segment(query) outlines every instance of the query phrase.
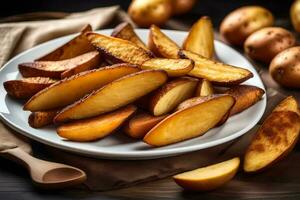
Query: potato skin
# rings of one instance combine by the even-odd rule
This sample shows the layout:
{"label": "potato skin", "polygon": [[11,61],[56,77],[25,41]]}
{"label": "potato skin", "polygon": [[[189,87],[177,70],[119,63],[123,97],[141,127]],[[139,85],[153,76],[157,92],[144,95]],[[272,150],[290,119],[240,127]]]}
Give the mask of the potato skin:
{"label": "potato skin", "polygon": [[283,86],[293,88],[300,88],[300,46],[296,46],[298,47],[293,47],[285,50],[280,53],[274,57],[270,64],[269,70],[270,74],[276,82]]}
{"label": "potato skin", "polygon": [[246,40],[244,44],[244,49],[246,54],[251,58],[265,63],[269,63],[276,55],[282,51],[295,45],[296,44],[296,40],[293,34],[289,31],[283,28],[277,27],[268,27],[259,30],[251,34]]}
{"label": "potato skin", "polygon": [[290,16],[292,24],[295,30],[300,33],[300,15],[298,14],[300,11],[300,0],[296,0],[292,5],[290,11]]}
{"label": "potato skin", "polygon": [[196,0],[172,0],[172,12],[174,15],[178,15],[186,13],[192,9],[196,2]]}
{"label": "potato skin", "polygon": [[220,28],[220,32],[223,37],[230,43],[234,45],[242,45],[248,36],[252,33],[264,27],[272,26],[274,22],[274,18],[271,12],[264,8],[259,6],[244,6],[233,11],[226,16],[222,22]]}

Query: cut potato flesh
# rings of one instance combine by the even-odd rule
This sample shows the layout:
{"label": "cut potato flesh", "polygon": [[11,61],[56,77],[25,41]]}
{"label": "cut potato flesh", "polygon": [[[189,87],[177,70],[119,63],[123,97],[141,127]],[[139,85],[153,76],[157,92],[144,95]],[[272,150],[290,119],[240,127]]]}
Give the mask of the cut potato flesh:
{"label": "cut potato flesh", "polygon": [[55,116],[56,116],[59,111],[60,110],[52,110],[50,111],[38,112],[34,112],[29,115],[28,122],[31,127],[36,128],[40,128],[48,125],[53,124],[53,120]]}
{"label": "cut potato flesh", "polygon": [[203,79],[199,82],[196,92],[196,96],[206,96],[213,95],[214,93],[214,89],[212,85],[208,80],[204,79]]}
{"label": "cut potato flesh", "polygon": [[130,103],[147,94],[156,89],[167,81],[167,75],[164,71],[154,70],[146,70],[129,75],[121,78],[108,84],[100,89],[94,92],[82,99],[69,106],[64,109],[59,113],[55,119],[55,121],[60,122],[77,119],[81,119],[91,117],[114,110]]}

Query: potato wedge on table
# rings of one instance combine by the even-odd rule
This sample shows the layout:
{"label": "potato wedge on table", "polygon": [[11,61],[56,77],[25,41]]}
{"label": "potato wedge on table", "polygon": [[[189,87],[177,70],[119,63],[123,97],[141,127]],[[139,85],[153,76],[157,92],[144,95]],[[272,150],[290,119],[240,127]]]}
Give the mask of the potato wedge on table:
{"label": "potato wedge on table", "polygon": [[133,64],[140,65],[147,60],[153,57],[153,55],[149,52],[133,43],[129,41],[118,38],[107,36],[100,34],[91,32],[86,34],[88,39],[91,43],[98,50],[102,53],[106,60],[112,63],[128,63]]}
{"label": "potato wedge on table", "polygon": [[154,69],[163,70],[167,72],[169,77],[174,77],[186,75],[192,70],[194,66],[194,62],[192,60],[188,59],[173,59],[157,58],[153,58],[144,62],[141,66],[142,69]]}
{"label": "potato wedge on table", "polygon": [[300,124],[300,117],[298,113],[298,107],[296,99],[292,97],[288,97],[279,104],[267,118],[263,123],[254,137],[249,146],[246,152],[244,159],[244,171],[249,173],[258,172],[270,167],[275,163],[285,157],[293,148],[297,142],[299,138]]}
{"label": "potato wedge on table", "polygon": [[253,77],[253,75],[249,70],[242,68],[225,64],[220,62],[214,61],[206,58],[200,55],[184,50],[180,50],[179,54],[181,58],[185,58],[192,59],[195,63],[193,70],[191,70],[188,74],[195,77],[202,78],[206,79],[216,85],[222,86],[226,86],[237,85],[243,82],[252,77]]}
{"label": "potato wedge on table", "polygon": [[9,96],[19,99],[26,99],[30,98],[38,92],[55,83],[57,80],[45,77],[33,77],[29,78],[25,78],[18,80],[10,80],[3,83],[3,85]]}
{"label": "potato wedge on table", "polygon": [[206,96],[213,95],[214,93],[214,89],[212,85],[209,81],[205,79],[201,79],[198,84],[196,91],[196,96]]}
{"label": "potato wedge on table", "polygon": [[146,70],[131,74],[123,77],[112,82],[97,90],[80,100],[67,107],[60,112],[55,118],[55,122],[62,122],[71,120],[80,119],[91,117],[108,112],[112,111],[133,102],[139,98],[151,92],[159,87],[164,84],[167,80],[167,75],[164,71],[158,70]]}
{"label": "potato wedge on table", "polygon": [[92,51],[76,57],[70,59],[58,61],[38,61],[26,63],[23,63],[19,64],[19,70],[23,77],[47,77],[54,78],[58,79],[68,77],[83,71],[85,71],[93,69],[99,66],[101,62],[100,54],[96,51]]}
{"label": "potato wedge on table", "polygon": [[24,110],[37,111],[43,111],[61,107],[68,105],[78,100],[87,94],[91,93],[93,90],[98,89],[107,84],[123,76],[140,71],[137,67],[127,64],[119,64],[114,66],[106,67],[81,73],[66,79],[60,81],[41,91],[32,97],[24,106]]}
{"label": "potato wedge on table", "polygon": [[148,47],[155,55],[159,57],[170,58],[179,58],[178,53],[178,52],[180,49],[180,47],[173,41],[160,30],[160,28],[154,25],[152,25],[150,29],[149,37],[148,42]]}
{"label": "potato wedge on table", "polygon": [[183,49],[186,50],[196,53],[203,56],[204,57],[208,58],[212,58],[214,54],[214,34],[212,22],[208,16],[203,16],[205,17],[201,17],[195,24],[194,23],[189,33],[183,44]]}
{"label": "potato wedge on table", "polygon": [[48,125],[53,124],[53,120],[55,116],[56,116],[59,111],[60,110],[51,110],[49,111],[44,111],[34,112],[29,115],[28,122],[31,127],[36,128],[40,128]]}
{"label": "potato wedge on table", "polygon": [[216,126],[224,116],[231,109],[235,102],[235,100],[232,96],[226,95],[220,95],[206,101],[185,109],[177,111],[166,118],[149,131],[146,135],[143,140],[149,145],[158,147],[175,143],[196,137],[204,134],[210,129]]}
{"label": "potato wedge on table", "polygon": [[128,106],[120,109],[110,113],[102,115],[87,119],[80,120],[62,125],[57,128],[58,135],[69,140],[81,142],[85,142],[97,140],[102,138],[112,133],[131,115],[136,111],[136,106]]}

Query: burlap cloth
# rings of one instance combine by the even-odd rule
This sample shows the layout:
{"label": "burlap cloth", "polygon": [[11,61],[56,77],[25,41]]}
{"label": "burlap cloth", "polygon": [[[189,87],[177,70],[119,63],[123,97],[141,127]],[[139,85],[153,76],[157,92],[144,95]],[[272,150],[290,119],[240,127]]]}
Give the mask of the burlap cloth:
{"label": "burlap cloth", "polygon": [[[13,131],[0,123],[0,141],[5,141],[7,137],[11,137],[28,152],[33,152],[36,156],[43,157],[47,159],[72,165],[83,169],[87,174],[88,178],[85,184],[90,190],[105,190],[126,187],[135,184],[165,177],[184,171],[205,165],[234,156],[242,154],[249,142],[258,125],[242,137],[232,142],[207,149],[178,156],[152,160],[130,161],[107,160],[90,158],[42,145],[33,143],[25,138],[21,137]],[[57,37],[77,32],[86,24],[90,23],[95,30],[105,27],[109,24],[116,24],[122,21],[128,21],[129,19],[125,12],[120,10],[118,6],[113,7],[99,8],[85,12],[69,14],[65,13],[35,13],[16,16],[0,20],[0,47],[0,66],[2,66],[8,59],[21,52],[38,44]],[[258,68],[263,79],[267,89],[268,103],[266,114],[270,112],[275,105],[287,95],[292,94],[297,94],[297,91],[290,91],[280,88],[269,76],[266,68]],[[174,29],[180,29],[180,24],[171,22],[167,23]]]}

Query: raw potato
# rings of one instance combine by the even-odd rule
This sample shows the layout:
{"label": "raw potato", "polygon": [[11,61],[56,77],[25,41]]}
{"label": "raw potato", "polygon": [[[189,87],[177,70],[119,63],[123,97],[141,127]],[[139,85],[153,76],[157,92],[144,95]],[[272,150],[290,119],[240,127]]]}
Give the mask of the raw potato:
{"label": "raw potato", "polygon": [[149,52],[133,43],[129,41],[118,38],[111,37],[96,33],[91,32],[86,34],[89,40],[105,57],[107,61],[114,63],[128,63],[133,64],[140,65],[147,60],[151,58],[152,58],[152,56]]}
{"label": "raw potato", "polygon": [[170,77],[174,77],[186,75],[192,70],[194,66],[194,62],[192,60],[188,59],[173,59],[157,58],[153,58],[144,62],[141,66],[142,69],[158,69],[166,71]]}
{"label": "raw potato", "polygon": [[69,59],[86,53],[95,50],[95,49],[86,38],[85,33],[88,32],[92,31],[92,27],[88,23],[83,29],[80,34],[62,46],[49,53],[42,57],[36,60],[39,61],[56,61]]}
{"label": "raw potato", "polygon": [[24,106],[24,110],[37,111],[43,111],[61,107],[68,105],[78,100],[84,96],[84,95],[88,94],[94,90],[100,88],[105,85],[123,76],[140,71],[137,67],[127,64],[119,64],[113,66],[101,68],[99,69],[81,73],[71,77],[67,79],[62,80],[41,91],[32,97]]}
{"label": "raw potato", "polygon": [[300,48],[298,45],[297,47],[293,47],[285,50],[280,53],[274,57],[270,64],[269,70],[270,74],[275,81],[279,84],[286,87],[295,88],[300,88]]}
{"label": "raw potato", "polygon": [[299,137],[300,125],[300,118],[298,112],[298,106],[295,98],[291,97],[288,97],[276,107],[273,111],[264,122],[254,137],[246,152],[244,160],[244,171],[251,173],[261,171],[271,166],[278,161],[285,157],[293,148],[297,142]]}
{"label": "raw potato", "polygon": [[290,16],[292,23],[292,24],[294,28],[297,32],[300,32],[300,14],[299,16],[300,10],[300,2],[299,0],[295,0],[291,7],[290,12]]}
{"label": "raw potato", "polygon": [[204,134],[210,129],[216,126],[224,116],[231,108],[235,104],[235,99],[228,95],[220,95],[222,96],[217,96],[206,101],[195,105],[186,109],[181,110],[177,111],[166,118],[149,131],[143,140],[149,145],[157,147],[171,144],[175,143],[196,137],[200,136]]}
{"label": "raw potato", "polygon": [[30,98],[37,93],[42,90],[46,88],[56,82],[56,80],[50,78],[44,77],[34,77],[30,78],[25,78],[18,80],[14,80],[4,81],[3,85],[7,93],[12,97],[19,99],[26,99]]}
{"label": "raw potato", "polygon": [[101,61],[99,52],[95,51],[92,51],[76,57],[70,59],[57,61],[38,61],[26,63],[23,63],[19,64],[19,70],[23,77],[47,77],[54,78],[58,79],[68,77],[83,71],[85,71],[93,69],[99,66],[101,62]]}
{"label": "raw potato", "polygon": [[83,142],[87,142],[97,140],[102,138],[112,133],[129,117],[136,111],[136,107],[132,106],[127,106],[116,111],[106,114],[91,118],[77,121],[61,125],[57,128],[57,132],[59,136],[67,139],[73,141]]}
{"label": "raw potato", "polygon": [[29,115],[28,122],[31,127],[36,128],[41,128],[48,125],[53,124],[53,120],[55,116],[56,116],[59,111],[60,110],[52,110],[50,111],[34,112]]}
{"label": "raw potato", "polygon": [[296,39],[293,34],[289,31],[283,28],[277,27],[268,27],[259,30],[251,34],[246,40],[244,44],[244,49],[246,54],[251,58],[262,62],[269,63],[276,55],[282,51],[295,45],[296,43]]}
{"label": "raw potato", "polygon": [[212,58],[214,54],[214,33],[213,26],[211,20],[208,16],[203,16],[205,17],[201,17],[195,24],[194,23],[188,35],[183,44],[183,48],[184,50],[188,50],[195,53],[203,56],[207,58]]}
{"label": "raw potato", "polygon": [[182,77],[174,80],[167,83],[161,88],[154,93],[150,100],[150,107],[149,109],[154,116],[158,116],[166,114],[170,112],[176,108],[181,102],[193,96],[194,93],[197,86],[198,80],[193,78],[186,77]]}
{"label": "raw potato", "polygon": [[228,182],[234,177],[238,170],[240,163],[240,159],[237,157],[226,161],[205,167],[200,168],[173,176],[174,181],[180,186],[187,190],[204,191],[208,191],[213,190],[223,185]]}
{"label": "raw potato", "polygon": [[60,122],[91,117],[108,112],[112,111],[126,105],[151,92],[159,87],[164,84],[167,80],[167,75],[164,71],[158,70],[146,70],[131,74],[123,77],[108,84],[69,106],[64,109],[56,116],[55,121]]}
{"label": "raw potato", "polygon": [[196,0],[172,0],[172,13],[176,15],[178,15],[186,13],[191,10],[196,3]]}
{"label": "raw potato", "polygon": [[184,50],[180,50],[179,54],[181,58],[187,58],[192,59],[195,63],[193,70],[189,72],[189,75],[200,78],[202,78],[206,79],[216,85],[225,86],[237,85],[243,82],[252,77],[253,77],[253,75],[249,70],[242,68],[225,64],[223,63],[208,59],[200,55]]}
{"label": "raw potato", "polygon": [[160,30],[160,28],[154,25],[153,24],[150,28],[148,44],[148,48],[157,56],[159,57],[170,58],[175,58],[173,59],[179,58],[178,53],[180,49],[180,47],[173,41]]}
{"label": "raw potato", "polygon": [[234,45],[242,45],[248,36],[254,32],[262,28],[272,26],[274,23],[274,18],[271,12],[263,7],[257,6],[244,6],[233,11],[226,16],[222,22],[220,28],[220,32],[223,37],[230,43]]}
{"label": "raw potato", "polygon": [[205,79],[201,79],[198,84],[196,91],[196,96],[206,96],[213,95],[214,93],[214,89],[212,85],[209,81]]}

